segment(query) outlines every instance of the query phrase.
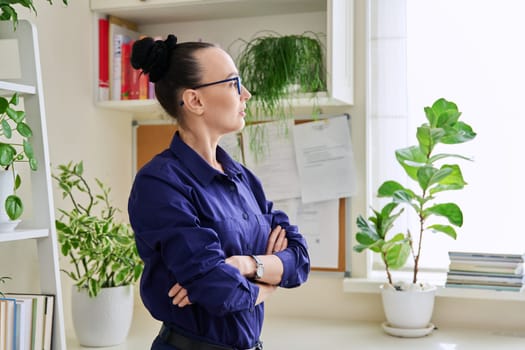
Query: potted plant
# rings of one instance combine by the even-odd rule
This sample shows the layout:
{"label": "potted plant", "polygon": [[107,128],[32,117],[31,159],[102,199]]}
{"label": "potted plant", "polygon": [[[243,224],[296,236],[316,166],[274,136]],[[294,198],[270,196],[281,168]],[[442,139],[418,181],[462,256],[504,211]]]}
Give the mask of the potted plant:
{"label": "potted plant", "polygon": [[30,126],[25,121],[25,112],[20,110],[16,110],[15,107],[19,102],[19,96],[16,92],[9,100],[0,96],[0,164],[1,168],[0,175],[0,203],[2,204],[0,208],[0,222],[7,226],[12,221],[11,230],[14,229],[18,221],[15,221],[23,214],[23,203],[19,196],[17,196],[16,191],[21,185],[21,178],[14,168],[16,164],[22,162],[28,162],[31,170],[37,171],[37,163],[30,140],[32,133]]}
{"label": "potted plant", "polygon": [[[319,36],[309,31],[299,35],[280,35],[274,32],[263,31],[248,41],[239,40],[242,44],[237,60],[240,75],[243,79],[243,83],[252,95],[247,113],[247,122],[255,122],[259,116],[266,120],[285,120],[292,116],[290,98],[300,93],[314,93],[326,90],[326,71],[324,61],[324,49]],[[257,153],[261,153],[264,136],[258,128],[252,128],[250,147]],[[318,114],[315,95],[313,95],[313,115]]]}
{"label": "potted plant", "polygon": [[[436,152],[439,144],[450,146],[460,144],[474,139],[476,134],[469,125],[459,120],[461,114],[454,103],[441,98],[434,102],[432,106],[424,108],[427,121],[417,128],[416,135],[418,144],[394,151],[397,160],[414,186],[406,187],[393,180],[387,180],[378,188],[377,197],[386,199],[386,203],[380,210],[372,209],[373,213],[367,220],[362,215],[357,218],[358,233],[354,236],[358,244],[354,246],[354,251],[361,252],[368,249],[380,255],[385,267],[388,283],[382,286],[383,305],[388,324],[393,328],[416,329],[425,330],[429,325],[433,309],[435,287],[422,283],[418,279],[419,264],[421,256],[423,238],[430,233],[442,233],[454,239],[457,235],[456,228],[461,227],[463,223],[463,215],[459,206],[453,202],[441,203],[436,202],[440,193],[452,190],[460,190],[466,185],[459,165],[443,161],[455,159],[470,160],[466,157],[458,154]],[[406,208],[416,214],[418,228],[415,235],[408,229],[404,232],[391,233],[395,223],[402,215]],[[404,267],[411,256],[413,264],[411,283],[395,283],[392,278],[391,270]],[[412,304],[418,298],[419,304]],[[394,314],[398,310],[402,315]]]}
{"label": "potted plant", "polygon": [[62,191],[63,197],[70,200],[71,209],[57,209],[62,216],[55,221],[61,253],[69,259],[71,269],[62,269],[74,282],[72,294],[73,322],[77,336],[81,344],[87,346],[111,346],[124,342],[131,324],[133,305],[133,283],[139,279],[143,269],[143,264],[139,257],[130,224],[116,221],[117,209],[110,204],[110,188],[95,178],[99,193],[95,193],[84,176],[83,162],[58,166],[60,172],[53,176]]}

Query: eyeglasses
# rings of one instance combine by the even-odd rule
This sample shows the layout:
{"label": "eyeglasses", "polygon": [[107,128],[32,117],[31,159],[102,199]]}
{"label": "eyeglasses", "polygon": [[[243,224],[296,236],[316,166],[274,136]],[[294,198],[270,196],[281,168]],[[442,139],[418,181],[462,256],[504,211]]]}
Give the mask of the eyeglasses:
{"label": "eyeglasses", "polygon": [[[225,82],[235,81],[236,83],[237,90],[239,95],[241,95],[241,87],[242,85],[241,78],[238,76],[235,77],[226,79],[208,83],[203,84],[195,86],[191,88],[195,90],[201,88],[218,84],[227,83]],[[182,100],[180,104],[181,107],[184,103]]]}
{"label": "eyeglasses", "polygon": [[238,76],[235,77],[226,79],[218,81],[207,83],[199,85],[192,87],[193,90],[209,86],[223,83],[231,81],[236,81],[237,90],[239,95],[241,95],[241,78]]}

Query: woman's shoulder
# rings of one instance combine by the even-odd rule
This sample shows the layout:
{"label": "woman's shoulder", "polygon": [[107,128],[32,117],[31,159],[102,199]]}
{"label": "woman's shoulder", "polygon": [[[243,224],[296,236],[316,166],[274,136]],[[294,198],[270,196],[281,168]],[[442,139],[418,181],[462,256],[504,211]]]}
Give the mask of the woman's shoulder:
{"label": "woman's shoulder", "polygon": [[179,177],[181,172],[184,172],[184,167],[178,158],[174,156],[172,152],[168,149],[167,149],[156,155],[150,160],[143,165],[137,172],[136,179],[145,178],[175,178]]}

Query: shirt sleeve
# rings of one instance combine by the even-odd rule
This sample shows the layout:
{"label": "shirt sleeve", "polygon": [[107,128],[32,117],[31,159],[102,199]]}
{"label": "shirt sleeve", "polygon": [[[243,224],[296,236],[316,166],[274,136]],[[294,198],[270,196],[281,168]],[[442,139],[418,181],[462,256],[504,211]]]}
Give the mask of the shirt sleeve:
{"label": "shirt sleeve", "polygon": [[130,221],[135,231],[138,249],[141,255],[160,254],[161,259],[180,285],[186,288],[191,302],[198,304],[211,313],[220,316],[237,311],[254,309],[259,287],[249,281],[234,267],[225,263],[225,256],[217,233],[212,229],[200,226],[198,214],[192,202],[192,188],[181,184],[173,184],[153,174],[143,175],[136,178],[129,204]]}
{"label": "shirt sleeve", "polygon": [[286,288],[294,288],[306,282],[310,271],[310,260],[307,248],[307,244],[305,239],[299,231],[297,226],[290,224],[288,216],[283,211],[277,210],[273,210],[273,203],[267,200],[261,183],[257,177],[248,170],[246,170],[248,178],[257,201],[261,209],[267,218],[272,229],[279,225],[285,229],[288,242],[288,247],[283,251],[275,253],[281,260],[283,264],[283,275],[279,286]]}

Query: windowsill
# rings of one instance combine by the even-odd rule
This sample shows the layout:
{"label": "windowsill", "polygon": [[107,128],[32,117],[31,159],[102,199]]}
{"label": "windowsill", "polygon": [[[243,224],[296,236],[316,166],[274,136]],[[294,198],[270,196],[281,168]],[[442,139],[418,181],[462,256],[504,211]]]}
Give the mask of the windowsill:
{"label": "windowsill", "polygon": [[[525,292],[498,291],[490,290],[462,288],[444,288],[445,277],[443,273],[420,273],[419,280],[438,286],[436,295],[439,297],[450,298],[483,299],[481,300],[516,300],[525,301]],[[374,271],[369,278],[344,278],[343,283],[343,291],[347,293],[365,293],[380,294],[380,285],[386,282],[385,275]],[[399,279],[407,280],[409,279],[400,277]],[[403,275],[402,272],[398,277]]]}

